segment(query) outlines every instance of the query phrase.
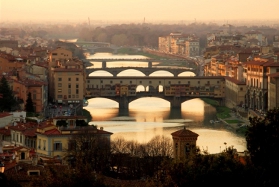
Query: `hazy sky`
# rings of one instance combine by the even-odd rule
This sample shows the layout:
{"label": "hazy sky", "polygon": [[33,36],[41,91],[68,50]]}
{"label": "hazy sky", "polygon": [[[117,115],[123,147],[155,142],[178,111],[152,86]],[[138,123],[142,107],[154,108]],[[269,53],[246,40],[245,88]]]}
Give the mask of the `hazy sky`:
{"label": "hazy sky", "polygon": [[113,20],[128,20],[143,21],[144,17],[146,22],[153,22],[159,20],[175,20],[179,21],[184,20],[193,20],[200,21],[207,20],[211,21],[222,20],[255,20],[259,19],[264,20],[279,20],[279,0],[0,0],[0,21],[36,21],[40,20],[75,21],[87,21],[88,17],[92,20],[112,21]]}

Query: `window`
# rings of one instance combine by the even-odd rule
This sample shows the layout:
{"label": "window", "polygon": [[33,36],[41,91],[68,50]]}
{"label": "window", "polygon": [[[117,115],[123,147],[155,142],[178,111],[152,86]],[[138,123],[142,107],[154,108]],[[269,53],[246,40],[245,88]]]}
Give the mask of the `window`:
{"label": "window", "polygon": [[58,81],[62,81],[62,78],[60,77],[59,76]]}
{"label": "window", "polygon": [[58,83],[58,87],[62,87],[62,83]]}
{"label": "window", "polygon": [[61,99],[62,97],[62,95],[57,95],[57,98]]}
{"label": "window", "polygon": [[102,79],[100,82],[101,83],[103,83]]}
{"label": "window", "polygon": [[77,88],[76,90],[76,94],[79,94],[79,90]]}
{"label": "window", "polygon": [[58,54],[56,53],[52,53],[53,56],[56,56]]}
{"label": "window", "polygon": [[71,95],[68,95],[68,98],[71,98]]}
{"label": "window", "polygon": [[41,139],[39,139],[38,142],[38,149],[41,149]]}
{"label": "window", "polygon": [[58,93],[61,93],[62,91],[62,89],[58,89]]}
{"label": "window", "polygon": [[79,78],[76,78],[76,81],[79,81]]}
{"label": "window", "polygon": [[130,81],[130,84],[132,84],[132,81]]}
{"label": "window", "polygon": [[153,81],[149,81],[149,84],[153,83],[151,82]]}
{"label": "window", "polygon": [[43,140],[43,150],[46,150],[46,140]]}
{"label": "window", "polygon": [[71,84],[68,84],[68,88],[71,88]]}
{"label": "window", "polygon": [[76,88],[79,88],[79,84],[76,84]]}
{"label": "window", "polygon": [[110,81],[111,85],[113,82],[114,81]]}
{"label": "window", "polygon": [[36,175],[38,176],[39,174],[40,176],[40,170],[28,170],[27,174],[28,172],[28,175],[34,175],[32,176]]}
{"label": "window", "polygon": [[55,144],[54,142],[53,149],[55,151],[62,151],[62,143],[58,142],[56,142]]}
{"label": "window", "polygon": [[68,78],[68,81],[71,81],[71,78]]}
{"label": "window", "polygon": [[22,143],[22,135],[20,135],[20,143]]}

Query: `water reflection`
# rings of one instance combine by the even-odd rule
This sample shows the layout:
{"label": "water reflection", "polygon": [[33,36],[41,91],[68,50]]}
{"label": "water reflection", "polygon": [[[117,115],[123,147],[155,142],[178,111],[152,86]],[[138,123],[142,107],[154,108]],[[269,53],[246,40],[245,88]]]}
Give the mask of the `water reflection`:
{"label": "water reflection", "polygon": [[[199,135],[197,145],[202,149],[208,150],[211,153],[217,153],[225,148],[224,142],[226,142],[228,146],[234,146],[239,151],[244,151],[246,148],[246,143],[245,138],[237,135],[221,123],[209,124],[210,119],[215,119],[216,113],[215,108],[205,103],[200,99],[193,99],[182,103],[181,110],[171,109],[168,101],[159,98],[150,97],[146,98],[142,98],[134,101],[129,104],[129,110],[125,111],[118,110],[118,103],[109,99],[97,98],[89,99],[89,105],[85,109],[89,111],[93,119],[92,123],[108,131],[113,132],[112,139],[116,139],[122,137],[128,140],[134,140],[142,143],[147,142],[157,135],[164,135],[170,138],[172,132],[182,129],[185,126]],[[141,67],[148,64],[145,62],[110,62],[106,65],[109,67],[115,67],[116,65],[128,67],[136,63]],[[118,76],[125,76],[129,75],[136,76],[142,76],[140,72],[136,70],[134,71],[130,70],[121,72]],[[92,76],[104,76],[110,73],[103,71],[91,73]],[[166,76],[170,75],[163,71],[158,71],[153,73],[153,76]],[[190,72],[184,72],[179,76],[194,76],[194,74]],[[119,56],[119,55],[115,58],[133,58],[129,55]],[[138,86],[137,91],[143,91],[145,87]],[[103,54],[99,56],[97,53],[95,57],[104,58]],[[100,64],[93,62],[95,67],[101,66]],[[138,56],[134,58],[143,58],[143,56]],[[108,55],[113,59],[114,55]]]}

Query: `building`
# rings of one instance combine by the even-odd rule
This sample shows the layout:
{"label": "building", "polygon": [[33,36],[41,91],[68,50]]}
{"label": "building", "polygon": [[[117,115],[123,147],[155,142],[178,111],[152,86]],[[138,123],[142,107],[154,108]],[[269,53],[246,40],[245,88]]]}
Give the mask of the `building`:
{"label": "building", "polygon": [[176,131],[172,133],[171,133],[173,141],[174,159],[177,162],[183,161],[191,154],[195,153],[196,147],[196,142],[199,135],[189,130],[184,127],[184,129]]}
{"label": "building", "polygon": [[244,82],[239,81],[234,78],[228,77],[226,77],[226,94],[225,92],[226,97],[225,98],[226,106],[234,107],[238,106],[242,107],[244,105],[245,101],[246,87],[246,83]]}
{"label": "building", "polygon": [[279,76],[279,71],[275,73],[273,73],[268,75],[268,110],[274,109],[279,107]]}
{"label": "building", "polygon": [[63,104],[74,103],[82,103],[85,93],[85,69],[82,61],[72,57],[72,52],[68,50],[62,48],[58,48],[49,53],[49,91],[49,95],[52,99],[51,103],[52,102]]}
{"label": "building", "polygon": [[98,129],[94,126],[79,127],[79,126],[72,127],[70,126],[64,127],[60,127],[58,128],[52,124],[49,120],[48,124],[50,125],[43,127],[39,127],[36,132],[37,136],[37,154],[43,156],[53,157],[55,156],[64,157],[67,150],[72,148],[72,145],[70,141],[74,136],[82,136],[85,134],[89,133],[91,137],[97,137],[95,138],[100,139],[105,140],[110,146],[110,136],[113,134],[102,129],[104,128]]}
{"label": "building", "polygon": [[180,32],[176,32],[172,33],[168,34],[170,35],[159,37],[159,41],[158,48],[160,52],[175,54],[184,55],[188,57],[194,56],[198,56],[200,51],[199,43],[199,39],[196,36],[192,35],[184,35]]}
{"label": "building", "polygon": [[17,71],[23,68],[24,64],[24,62],[18,58],[12,55],[3,53],[0,52],[0,75],[3,75],[3,73],[14,72],[16,74]]}

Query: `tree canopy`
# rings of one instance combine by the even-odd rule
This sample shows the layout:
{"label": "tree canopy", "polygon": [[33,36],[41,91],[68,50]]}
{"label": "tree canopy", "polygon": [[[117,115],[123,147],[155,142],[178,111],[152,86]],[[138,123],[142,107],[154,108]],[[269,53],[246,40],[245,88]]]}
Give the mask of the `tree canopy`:
{"label": "tree canopy", "polygon": [[250,124],[251,124],[248,128],[247,135],[246,133],[247,148],[250,154],[253,164],[257,167],[262,170],[262,176],[266,184],[270,184],[276,181],[279,182],[275,172],[279,166],[278,154],[279,150],[279,108],[269,110],[264,118],[256,117],[250,119]]}
{"label": "tree canopy", "polygon": [[0,82],[0,96],[1,94],[0,101],[0,110],[3,111],[10,111],[14,109],[15,106],[16,108],[17,102],[14,96],[13,92],[10,87],[7,80],[3,75]]}

